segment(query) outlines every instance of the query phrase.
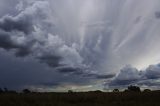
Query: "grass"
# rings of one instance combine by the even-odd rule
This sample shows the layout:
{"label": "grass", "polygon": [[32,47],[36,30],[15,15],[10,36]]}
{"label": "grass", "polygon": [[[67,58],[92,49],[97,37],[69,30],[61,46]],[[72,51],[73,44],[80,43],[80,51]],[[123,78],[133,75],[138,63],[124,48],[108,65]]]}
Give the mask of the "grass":
{"label": "grass", "polygon": [[22,93],[4,93],[0,94],[0,106],[160,106],[160,92],[152,91],[154,92],[125,92],[115,93],[93,92],[66,93],[30,93],[26,94]]}

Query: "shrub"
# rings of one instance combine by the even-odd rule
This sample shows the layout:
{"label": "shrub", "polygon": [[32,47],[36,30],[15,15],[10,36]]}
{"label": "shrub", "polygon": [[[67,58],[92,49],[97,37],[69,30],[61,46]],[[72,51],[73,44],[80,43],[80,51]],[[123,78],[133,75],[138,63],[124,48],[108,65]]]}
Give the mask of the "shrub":
{"label": "shrub", "polygon": [[0,87],[0,93],[3,93],[4,92]]}
{"label": "shrub", "polygon": [[30,93],[32,92],[28,89],[24,89],[23,92],[23,93],[28,94],[26,93]]}
{"label": "shrub", "polygon": [[7,94],[8,90],[7,88],[6,88],[4,88],[4,92],[6,92]]}
{"label": "shrub", "polygon": [[73,93],[73,91],[72,90],[68,90],[68,93]]}
{"label": "shrub", "polygon": [[149,89],[144,89],[143,93],[144,92],[151,92],[151,90]]}
{"label": "shrub", "polygon": [[119,92],[119,89],[114,89],[113,92]]}
{"label": "shrub", "polygon": [[129,86],[128,87],[129,92],[130,91],[137,92],[141,92],[140,87],[136,86],[131,86],[133,85]]}

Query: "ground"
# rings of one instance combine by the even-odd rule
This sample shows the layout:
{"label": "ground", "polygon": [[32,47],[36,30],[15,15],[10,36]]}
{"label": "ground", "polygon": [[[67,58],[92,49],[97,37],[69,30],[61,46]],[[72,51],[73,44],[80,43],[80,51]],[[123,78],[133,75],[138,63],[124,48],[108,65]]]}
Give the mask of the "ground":
{"label": "ground", "polygon": [[155,91],[153,92],[117,92],[113,93],[95,92],[86,92],[72,93],[74,92],[66,93],[26,93],[28,94],[20,93],[4,93],[0,94],[0,106],[160,106],[160,93],[159,91]]}

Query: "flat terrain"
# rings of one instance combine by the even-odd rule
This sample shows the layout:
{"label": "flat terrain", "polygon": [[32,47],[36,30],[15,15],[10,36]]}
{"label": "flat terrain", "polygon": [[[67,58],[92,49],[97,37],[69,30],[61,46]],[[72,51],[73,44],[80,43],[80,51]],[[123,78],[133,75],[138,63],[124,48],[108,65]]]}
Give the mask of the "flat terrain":
{"label": "flat terrain", "polygon": [[75,93],[30,93],[26,94],[20,93],[4,93],[0,94],[0,106],[160,106],[160,92],[156,91],[152,92],[141,92],[137,93],[133,92],[113,93],[94,92]]}

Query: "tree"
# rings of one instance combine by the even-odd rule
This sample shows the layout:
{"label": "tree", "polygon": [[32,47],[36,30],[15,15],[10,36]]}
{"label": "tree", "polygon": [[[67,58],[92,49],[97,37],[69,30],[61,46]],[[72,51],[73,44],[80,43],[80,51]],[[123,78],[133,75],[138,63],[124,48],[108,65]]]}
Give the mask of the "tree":
{"label": "tree", "polygon": [[131,86],[133,85],[129,86],[128,87],[129,92],[130,91],[137,92],[141,92],[140,87],[136,86]]}
{"label": "tree", "polygon": [[124,92],[129,92],[129,90],[127,89],[125,89]]}
{"label": "tree", "polygon": [[23,93],[28,94],[26,93],[30,93],[32,92],[28,89],[24,89],[23,92]]}
{"label": "tree", "polygon": [[3,93],[4,92],[0,87],[0,93]]}
{"label": "tree", "polygon": [[93,92],[97,93],[102,93],[102,91],[100,90],[97,90]]}
{"label": "tree", "polygon": [[149,89],[144,89],[143,93],[144,92],[151,92],[151,90]]}
{"label": "tree", "polygon": [[4,88],[4,92],[8,92],[8,89],[6,88]]}
{"label": "tree", "polygon": [[72,90],[68,90],[68,93],[73,93],[73,91]]}
{"label": "tree", "polygon": [[18,93],[14,90],[9,90],[8,93],[14,93],[12,94]]}
{"label": "tree", "polygon": [[114,89],[113,92],[119,92],[119,89]]}

